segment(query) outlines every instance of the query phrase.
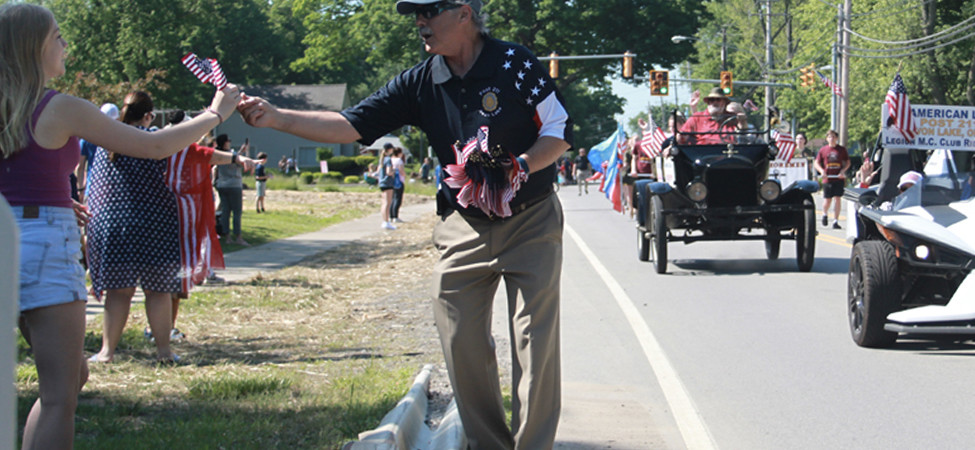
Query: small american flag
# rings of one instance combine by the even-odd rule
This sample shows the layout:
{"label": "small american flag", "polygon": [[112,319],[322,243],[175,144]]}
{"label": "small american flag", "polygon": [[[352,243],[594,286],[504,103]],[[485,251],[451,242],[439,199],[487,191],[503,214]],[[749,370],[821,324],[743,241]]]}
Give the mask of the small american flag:
{"label": "small american flag", "polygon": [[796,147],[796,141],[790,133],[782,132],[772,128],[771,135],[778,149],[776,159],[781,160],[787,163],[793,158]]}
{"label": "small american flag", "polygon": [[659,156],[662,150],[662,143],[666,140],[666,136],[662,130],[662,129],[651,123],[652,131],[648,130],[643,131],[642,138],[639,144],[641,150],[650,157],[653,158]]}
{"label": "small american flag", "polygon": [[222,88],[228,83],[217,60],[212,58],[202,59],[193,53],[189,53],[180,60],[201,82],[214,84],[218,90]]}
{"label": "small american flag", "polygon": [[832,89],[834,94],[843,97],[843,95],[841,87],[817,70],[816,72],[817,75],[824,84],[828,87]]}
{"label": "small american flag", "polygon": [[885,99],[888,109],[889,118],[885,124],[893,124],[907,140],[912,140],[916,137],[918,130],[913,118],[911,109],[905,85],[899,73],[896,75],[889,88]]}

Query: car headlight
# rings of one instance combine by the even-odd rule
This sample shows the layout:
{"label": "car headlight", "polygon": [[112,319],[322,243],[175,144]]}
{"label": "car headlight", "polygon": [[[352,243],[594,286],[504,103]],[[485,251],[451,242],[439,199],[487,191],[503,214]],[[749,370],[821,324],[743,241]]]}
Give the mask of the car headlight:
{"label": "car headlight", "polygon": [[767,202],[773,201],[777,199],[781,193],[781,186],[777,181],[769,179],[762,182],[759,188],[759,194],[762,199]]}
{"label": "car headlight", "polygon": [[927,260],[930,256],[931,252],[929,246],[922,244],[918,244],[914,249],[914,253],[916,258],[920,260]]}
{"label": "car headlight", "polygon": [[704,182],[698,181],[694,181],[689,183],[686,189],[687,194],[690,199],[695,202],[699,202],[703,201],[707,197],[708,191],[707,187]]}

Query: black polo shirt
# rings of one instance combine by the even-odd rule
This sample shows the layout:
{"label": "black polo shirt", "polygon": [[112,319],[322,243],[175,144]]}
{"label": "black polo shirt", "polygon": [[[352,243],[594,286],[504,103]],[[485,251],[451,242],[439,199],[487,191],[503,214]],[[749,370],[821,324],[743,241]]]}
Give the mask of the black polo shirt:
{"label": "black polo shirt", "polygon": [[[359,133],[361,143],[368,145],[387,133],[404,125],[417,126],[425,132],[442,166],[457,163],[453,145],[459,142],[458,148],[475,137],[480,126],[489,126],[489,147],[498,146],[516,156],[524,153],[538,139],[542,115],[535,108],[553,92],[562,110],[565,103],[542,64],[523,46],[485,37],[484,46],[474,65],[462,79],[452,74],[442,55],[434,55],[414,67],[403,72],[362,102],[341,112]],[[514,210],[519,204],[531,202],[551,192],[556,171],[555,164],[533,173],[516,194],[510,205]],[[463,208],[456,203],[456,190],[449,188],[442,180],[441,187],[452,207],[467,215],[483,217],[483,213],[475,207]],[[572,143],[570,119],[566,118],[565,127],[548,133]]]}

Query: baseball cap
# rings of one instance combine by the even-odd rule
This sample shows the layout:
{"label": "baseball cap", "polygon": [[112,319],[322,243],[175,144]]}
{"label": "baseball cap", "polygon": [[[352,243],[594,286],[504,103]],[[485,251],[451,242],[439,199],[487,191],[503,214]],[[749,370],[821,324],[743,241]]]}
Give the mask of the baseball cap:
{"label": "baseball cap", "polygon": [[[399,0],[396,4],[397,13],[404,15],[413,14],[417,6],[435,4],[443,2],[446,0]],[[469,4],[475,13],[480,13],[482,4],[481,0],[458,1],[456,0],[453,1],[447,0],[446,3],[463,4]]]}
{"label": "baseball cap", "polygon": [[106,103],[101,106],[100,111],[111,118],[117,120],[120,114],[119,109],[115,104],[111,103]]}
{"label": "baseball cap", "polygon": [[907,184],[914,185],[922,181],[923,175],[916,171],[909,171],[901,176],[898,186],[898,189],[903,189]]}

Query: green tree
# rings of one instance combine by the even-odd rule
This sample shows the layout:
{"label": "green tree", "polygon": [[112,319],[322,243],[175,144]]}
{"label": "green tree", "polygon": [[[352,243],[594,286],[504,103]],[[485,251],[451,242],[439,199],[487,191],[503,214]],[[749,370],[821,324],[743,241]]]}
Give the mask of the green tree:
{"label": "green tree", "polygon": [[301,43],[295,40],[303,29],[290,16],[290,1],[272,3],[249,0],[51,0],[50,5],[69,44],[70,59],[66,78],[91,78],[102,84],[122,86],[139,84],[139,80],[149,80],[141,87],[151,92],[159,107],[199,107],[205,105],[213,91],[213,87],[200,84],[180,62],[180,57],[191,51],[202,57],[218,58],[229,81],[244,85],[277,83],[304,80],[300,75],[292,75],[288,67],[294,57],[301,53]]}
{"label": "green tree", "polygon": [[[705,14],[701,2],[693,0],[580,0],[569,3],[550,0],[492,0],[484,6],[492,36],[524,45],[537,55],[544,56],[554,51],[563,55],[620,54],[627,50],[636,53],[635,72],[644,75],[652,65],[669,66],[684,58],[689,49],[671,45],[669,38],[675,34],[688,34],[697,28],[699,17]],[[294,69],[321,72],[327,81],[358,80],[349,84],[353,102],[376,90],[396,74],[427,57],[417,37],[413,18],[397,15],[390,2],[382,0],[296,0],[296,14],[301,14],[308,31],[304,43],[308,48],[304,56],[291,65]],[[600,141],[616,127],[612,116],[622,111],[623,100],[612,93],[606,76],[619,74],[623,63],[620,59],[564,61],[558,82],[574,121],[576,145],[587,147]]]}

